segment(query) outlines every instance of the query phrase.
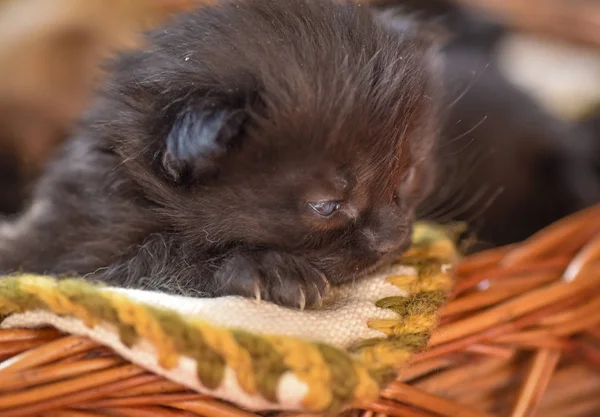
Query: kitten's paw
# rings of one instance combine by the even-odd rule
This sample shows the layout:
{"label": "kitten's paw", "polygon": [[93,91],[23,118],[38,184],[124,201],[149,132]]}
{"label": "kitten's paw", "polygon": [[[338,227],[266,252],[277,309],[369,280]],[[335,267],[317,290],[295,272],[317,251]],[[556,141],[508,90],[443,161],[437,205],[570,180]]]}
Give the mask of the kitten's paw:
{"label": "kitten's paw", "polygon": [[328,291],[329,284],[325,276],[303,258],[275,251],[258,251],[256,252],[239,252],[228,258],[219,269],[215,275],[216,285],[215,291],[216,295],[239,295],[250,298],[269,301],[283,306],[301,309],[318,306]]}

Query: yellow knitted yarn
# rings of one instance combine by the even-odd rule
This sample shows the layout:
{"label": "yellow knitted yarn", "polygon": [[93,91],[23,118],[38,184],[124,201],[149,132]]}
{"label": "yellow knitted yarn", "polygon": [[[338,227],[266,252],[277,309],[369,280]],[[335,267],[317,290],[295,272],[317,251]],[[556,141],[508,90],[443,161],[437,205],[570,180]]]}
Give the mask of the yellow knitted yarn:
{"label": "yellow knitted yarn", "polygon": [[257,386],[255,377],[252,367],[252,362],[250,356],[236,341],[232,334],[228,331],[210,326],[203,322],[196,321],[192,321],[193,325],[200,331],[206,342],[216,353],[222,355],[227,365],[235,371],[238,382],[249,394],[253,395],[257,393]]}
{"label": "yellow knitted yarn", "polygon": [[20,278],[19,286],[22,291],[32,296],[36,296],[50,307],[51,310],[57,314],[70,314],[80,319],[89,327],[97,325],[97,318],[93,317],[84,307],[72,303],[67,297],[60,293],[53,290],[54,284],[52,281],[40,280],[34,275],[25,275]]}
{"label": "yellow knitted yarn", "polygon": [[281,337],[269,337],[268,340],[273,346],[283,357],[286,365],[293,371],[298,378],[306,383],[309,388],[309,391],[304,399],[303,405],[306,409],[314,411],[323,410],[329,407],[332,401],[331,394],[329,387],[331,384],[331,371],[325,362],[317,347],[313,345],[303,345],[302,341]]}
{"label": "yellow knitted yarn", "polygon": [[151,340],[158,354],[159,363],[166,369],[170,369],[174,367],[179,359],[173,341],[166,332],[153,317],[150,311],[143,305],[132,303],[124,296],[119,294],[112,294],[107,297],[116,310],[122,322],[136,327],[138,336]]}

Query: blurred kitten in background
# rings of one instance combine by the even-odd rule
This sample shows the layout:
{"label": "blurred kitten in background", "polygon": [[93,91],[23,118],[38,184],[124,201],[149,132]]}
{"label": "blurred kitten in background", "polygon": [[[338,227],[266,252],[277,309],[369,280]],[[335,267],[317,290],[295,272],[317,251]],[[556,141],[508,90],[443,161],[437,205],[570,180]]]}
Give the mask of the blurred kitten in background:
{"label": "blurred kitten in background", "polygon": [[[591,122],[583,126],[560,119],[546,110],[530,95],[507,80],[496,50],[509,31],[484,16],[463,9],[443,0],[407,1],[390,0],[377,2],[378,10],[395,25],[394,14],[412,13],[421,24],[430,26],[431,30],[447,38],[444,49],[446,98],[445,117],[439,150],[441,179],[434,196],[422,206],[422,216],[442,221],[467,221],[478,242],[475,249],[521,241],[553,221],[600,201],[600,175],[597,169],[598,152],[593,152],[598,142],[592,135]],[[400,19],[397,24],[404,24],[407,19]]]}

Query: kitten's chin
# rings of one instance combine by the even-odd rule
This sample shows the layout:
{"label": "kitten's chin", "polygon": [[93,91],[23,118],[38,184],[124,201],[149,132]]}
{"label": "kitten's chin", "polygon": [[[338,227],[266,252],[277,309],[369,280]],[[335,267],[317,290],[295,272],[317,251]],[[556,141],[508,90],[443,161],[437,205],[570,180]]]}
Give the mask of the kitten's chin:
{"label": "kitten's chin", "polygon": [[354,274],[354,279],[361,279],[376,272],[385,268],[391,265],[398,257],[385,257],[381,258],[374,263],[369,266],[362,269]]}

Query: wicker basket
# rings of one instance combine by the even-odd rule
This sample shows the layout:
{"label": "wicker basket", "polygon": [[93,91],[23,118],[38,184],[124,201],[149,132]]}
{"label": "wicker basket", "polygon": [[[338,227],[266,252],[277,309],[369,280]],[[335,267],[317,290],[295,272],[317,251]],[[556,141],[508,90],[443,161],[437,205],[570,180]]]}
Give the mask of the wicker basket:
{"label": "wicker basket", "polygon": [[[558,222],[522,244],[492,250],[466,258],[455,270],[457,281],[453,298],[442,313],[441,326],[434,334],[428,350],[415,357],[411,365],[381,395],[379,400],[351,412],[366,416],[383,415],[409,417],[442,416],[480,417],[489,416],[600,416],[600,266],[595,263],[600,257],[600,205]],[[254,415],[225,403],[192,392],[128,363],[107,349],[83,338],[63,335],[52,329],[34,330],[1,330],[0,336],[0,415],[4,417],[35,416],[89,417],[94,416],[218,416],[247,417]]]}

